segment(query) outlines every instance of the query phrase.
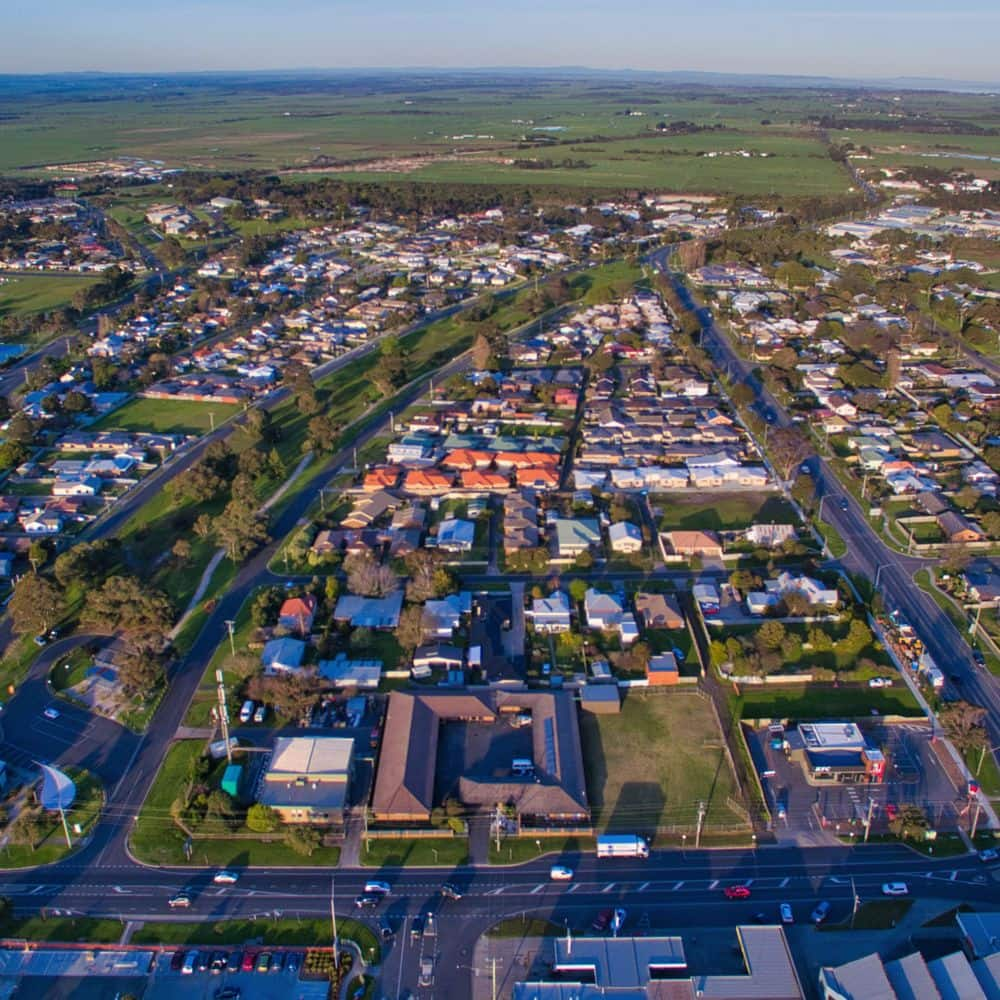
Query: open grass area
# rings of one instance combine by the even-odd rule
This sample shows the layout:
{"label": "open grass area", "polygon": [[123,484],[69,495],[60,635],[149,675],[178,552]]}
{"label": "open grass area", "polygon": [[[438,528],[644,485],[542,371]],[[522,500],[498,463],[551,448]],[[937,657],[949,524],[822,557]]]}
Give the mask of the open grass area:
{"label": "open grass area", "polygon": [[888,930],[894,927],[906,916],[913,904],[913,900],[908,898],[870,900],[861,904],[853,917],[849,916],[841,923],[821,925],[819,929],[823,932],[841,931],[845,930],[866,931]]}
{"label": "open grass area", "polygon": [[497,938],[557,937],[565,933],[565,926],[540,918],[528,918],[523,913],[522,916],[506,918],[495,925],[487,932],[487,936]]}
{"label": "open grass area", "polygon": [[111,944],[121,940],[125,925],[117,920],[81,917],[49,917],[35,916],[19,918],[15,917],[0,927],[0,934],[7,938],[38,942]]}
{"label": "open grass area", "polygon": [[829,552],[832,557],[838,559],[847,554],[848,547],[845,541],[836,528],[832,525],[816,517],[814,523],[816,528],[825,541]]}
{"label": "open grass area", "polygon": [[768,493],[730,493],[701,493],[692,497],[659,495],[650,498],[650,503],[659,514],[660,531],[684,530],[738,530],[757,523],[799,524],[793,507],[779,495]]}
{"label": "open grass area", "polygon": [[938,604],[962,635],[965,635],[969,626],[969,621],[964,611],[952,600],[933,585],[932,579],[929,569],[920,569],[913,576],[914,582]]}
{"label": "open grass area", "polygon": [[871,689],[864,685],[836,685],[829,683],[812,683],[785,687],[743,687],[739,694],[730,694],[735,717],[744,719],[785,718],[801,721],[834,718],[868,718],[874,708],[879,714],[919,717],[923,714],[909,689],[900,682],[891,688]]}
{"label": "open grass area", "polygon": [[213,423],[217,428],[229,417],[243,409],[240,405],[179,400],[135,398],[91,425],[91,430],[112,430],[201,435],[212,429]]}
{"label": "open grass area", "polygon": [[709,703],[695,692],[628,692],[619,715],[581,714],[581,734],[589,798],[597,830],[655,835],[659,832],[694,831],[699,800],[707,803],[706,828],[742,826],[742,818],[727,805],[727,799],[737,797],[736,783],[725,752],[724,741]]}
{"label": "open grass area", "polygon": [[595,849],[595,840],[591,837],[544,837],[536,838],[529,835],[501,839],[499,851],[496,848],[495,841],[491,840],[489,852],[489,863],[501,865],[522,863],[533,860],[543,855],[562,855],[576,853],[593,853]]}
{"label": "open grass area", "polygon": [[368,867],[429,866],[452,867],[469,863],[468,841],[465,837],[412,838],[371,838],[366,846],[362,845],[360,856],[361,864]]}
{"label": "open grass area", "polygon": [[[251,920],[224,920],[200,923],[171,921],[147,922],[133,934],[132,942],[136,944],[169,945],[231,946],[252,943],[271,946],[329,947],[333,942],[330,919],[302,919],[280,918]],[[361,948],[366,960],[378,962],[381,950],[376,934],[364,923],[350,917],[337,919],[338,939],[354,941]]]}
{"label": "open grass area", "polygon": [[99,277],[80,275],[26,274],[0,279],[0,318],[11,315],[20,316],[55,309],[70,305],[75,292],[95,285]]}

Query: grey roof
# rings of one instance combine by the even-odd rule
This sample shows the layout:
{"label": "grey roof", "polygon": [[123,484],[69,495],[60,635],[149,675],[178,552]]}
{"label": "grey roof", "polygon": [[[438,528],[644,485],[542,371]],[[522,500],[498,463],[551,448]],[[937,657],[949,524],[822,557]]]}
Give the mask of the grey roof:
{"label": "grey roof", "polygon": [[349,620],[352,625],[374,628],[395,628],[398,624],[403,601],[402,591],[397,591],[383,598],[364,597],[355,595],[345,595],[339,598],[333,615],[336,620]]}
{"label": "grey roof", "polygon": [[682,938],[678,936],[663,937],[580,937],[556,938],[553,942],[555,954],[554,969],[564,976],[578,971],[590,974],[598,986],[620,988],[645,987],[656,971],[686,969],[686,962]]}
{"label": "grey roof", "polygon": [[821,980],[833,987],[846,1000],[896,1000],[896,994],[887,976],[881,960],[878,954],[870,954],[836,967],[824,967],[821,971]]}
{"label": "grey roof", "polygon": [[964,953],[956,952],[932,961],[928,963],[928,968],[937,986],[943,1000],[987,1000],[986,994],[976,977]]}
{"label": "grey roof", "polygon": [[940,994],[924,960],[918,951],[884,964],[885,972],[899,1000],[940,1000]]}

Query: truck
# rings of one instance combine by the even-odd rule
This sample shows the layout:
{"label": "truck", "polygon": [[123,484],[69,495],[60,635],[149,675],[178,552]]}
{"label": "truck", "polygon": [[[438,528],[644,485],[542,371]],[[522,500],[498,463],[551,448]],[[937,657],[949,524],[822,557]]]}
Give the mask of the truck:
{"label": "truck", "polygon": [[602,835],[597,837],[597,845],[596,849],[598,858],[649,858],[649,844],[643,837],[636,835]]}

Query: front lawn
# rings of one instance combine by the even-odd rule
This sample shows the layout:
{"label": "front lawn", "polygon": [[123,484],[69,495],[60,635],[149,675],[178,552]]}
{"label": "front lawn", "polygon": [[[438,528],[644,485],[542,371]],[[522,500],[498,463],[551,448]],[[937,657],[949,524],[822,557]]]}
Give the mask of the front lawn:
{"label": "front lawn", "polygon": [[495,840],[491,839],[488,858],[489,864],[501,865],[525,863],[549,854],[586,853],[592,854],[595,850],[595,840],[591,837],[544,837],[536,838],[527,834],[522,836],[501,838],[499,852],[496,848]]}
{"label": "front lawn", "polygon": [[419,867],[429,866],[452,867],[468,864],[469,860],[467,839],[463,837],[435,837],[431,838],[371,838],[367,845],[362,847],[360,859],[362,865],[372,867],[398,867],[402,866]]}

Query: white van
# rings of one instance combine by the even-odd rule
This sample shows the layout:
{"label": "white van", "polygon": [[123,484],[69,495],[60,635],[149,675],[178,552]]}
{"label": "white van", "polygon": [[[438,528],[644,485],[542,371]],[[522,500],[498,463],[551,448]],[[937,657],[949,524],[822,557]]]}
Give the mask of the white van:
{"label": "white van", "polygon": [[239,717],[241,723],[249,723],[253,716],[255,708],[255,702],[251,700],[246,700],[241,709]]}

